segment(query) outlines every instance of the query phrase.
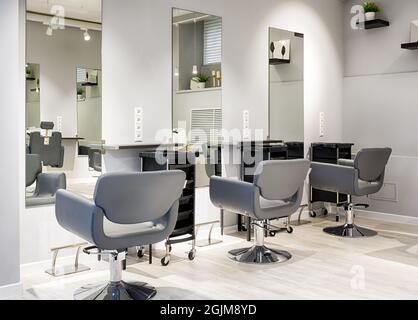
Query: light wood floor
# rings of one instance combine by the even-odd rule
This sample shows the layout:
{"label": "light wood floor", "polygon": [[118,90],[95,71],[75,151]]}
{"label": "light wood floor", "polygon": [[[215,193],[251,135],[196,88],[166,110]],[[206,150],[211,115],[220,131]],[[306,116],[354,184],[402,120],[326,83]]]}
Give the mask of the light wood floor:
{"label": "light wood floor", "polygon": [[[343,239],[331,236],[321,231],[323,227],[336,224],[332,217],[312,219],[311,223],[295,227],[294,234],[280,233],[274,238],[267,238],[267,245],[287,250],[294,256],[291,260],[283,264],[266,265],[260,266],[240,264],[229,260],[226,254],[228,250],[248,246],[242,235],[234,234],[223,237],[224,243],[204,248],[198,248],[197,257],[193,262],[189,261],[185,252],[191,248],[186,244],[173,245],[173,260],[168,267],[161,266],[158,256],[154,260],[153,265],[148,265],[146,259],[140,261],[135,257],[130,257],[128,262],[129,266],[124,275],[125,280],[148,282],[158,288],[156,299],[343,299],[418,299],[418,226],[389,223],[357,217],[357,224],[379,230],[379,236],[366,239]],[[84,284],[108,280],[107,262],[98,262],[90,257],[82,256],[81,262],[92,267],[92,271],[59,278],[52,277],[43,272],[49,265],[40,265],[26,266],[22,268],[22,280],[24,287],[24,299],[72,299],[72,292]]]}

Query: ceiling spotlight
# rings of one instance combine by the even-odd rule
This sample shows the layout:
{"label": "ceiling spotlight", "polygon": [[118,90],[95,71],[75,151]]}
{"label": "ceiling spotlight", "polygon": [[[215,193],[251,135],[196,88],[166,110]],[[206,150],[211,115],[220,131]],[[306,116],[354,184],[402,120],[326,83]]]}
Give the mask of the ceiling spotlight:
{"label": "ceiling spotlight", "polygon": [[52,36],[53,34],[53,30],[51,26],[52,25],[48,25],[48,27],[46,31],[46,35],[48,36]]}
{"label": "ceiling spotlight", "polygon": [[90,41],[91,38],[90,33],[89,35],[87,28],[84,32],[83,37],[84,35],[84,40],[86,41]]}

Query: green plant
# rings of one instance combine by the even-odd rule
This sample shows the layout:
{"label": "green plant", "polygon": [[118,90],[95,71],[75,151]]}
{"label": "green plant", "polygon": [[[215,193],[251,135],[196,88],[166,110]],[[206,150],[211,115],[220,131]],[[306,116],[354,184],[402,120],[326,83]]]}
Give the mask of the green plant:
{"label": "green plant", "polygon": [[82,87],[78,87],[77,90],[77,95],[83,95],[84,93],[84,89]]}
{"label": "green plant", "polygon": [[376,12],[380,12],[380,9],[376,3],[372,2],[364,2],[363,7],[364,13],[373,12],[378,13]]}
{"label": "green plant", "polygon": [[209,77],[206,75],[202,74],[198,74],[196,78],[197,78],[198,81],[202,83],[207,83],[205,82],[209,81]]}

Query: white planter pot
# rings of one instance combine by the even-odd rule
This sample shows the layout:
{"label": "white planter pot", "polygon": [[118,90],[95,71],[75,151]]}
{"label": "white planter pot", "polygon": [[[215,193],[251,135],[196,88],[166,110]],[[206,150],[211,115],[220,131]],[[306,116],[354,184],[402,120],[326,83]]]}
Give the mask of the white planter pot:
{"label": "white planter pot", "polygon": [[376,12],[368,12],[366,13],[365,14],[365,19],[366,21],[370,21],[376,19]]}
{"label": "white planter pot", "polygon": [[197,82],[197,88],[200,89],[205,89],[206,85],[207,84],[203,82],[199,82],[198,84]]}

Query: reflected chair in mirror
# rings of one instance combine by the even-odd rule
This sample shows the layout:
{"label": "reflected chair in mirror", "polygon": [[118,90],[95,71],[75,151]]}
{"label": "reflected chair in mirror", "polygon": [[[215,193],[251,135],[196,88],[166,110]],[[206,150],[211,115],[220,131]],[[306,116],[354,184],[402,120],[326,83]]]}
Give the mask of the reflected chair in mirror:
{"label": "reflected chair in mirror", "polygon": [[49,136],[49,132],[53,130],[54,126],[54,122],[41,122],[41,129],[46,131],[44,136],[39,132],[31,132],[29,142],[29,154],[36,154],[40,155],[41,159],[43,165],[58,168],[62,168],[64,160],[64,148],[62,145],[62,136],[61,132],[53,132]]}
{"label": "reflected chair in mirror", "polygon": [[226,178],[212,177],[210,183],[210,196],[212,203],[217,207],[235,213],[247,216],[253,220],[255,239],[255,244],[249,248],[233,250],[229,252],[231,259],[240,262],[262,264],[286,261],[292,257],[289,252],[275,249],[267,248],[264,243],[265,232],[268,226],[266,222],[271,219],[287,218],[297,211],[301,203],[304,183],[310,166],[310,161],[302,159],[298,160],[283,160],[263,161],[257,167],[254,176],[254,182],[252,183]]}
{"label": "reflected chair in mirror", "polygon": [[343,159],[339,159],[337,165],[324,163],[312,162],[311,166],[310,183],[313,188],[326,191],[343,193],[348,195],[348,199],[346,202],[337,204],[338,207],[344,207],[346,214],[346,221],[344,225],[325,228],[324,232],[332,235],[351,238],[368,237],[377,235],[376,231],[357,226],[354,222],[354,210],[368,208],[368,204],[356,204],[352,203],[352,197],[368,196],[379,192],[383,186],[386,166],[392,152],[391,148],[372,148],[368,149],[363,149],[358,152],[354,160]]}
{"label": "reflected chair in mirror", "polygon": [[66,175],[63,173],[42,173],[42,167],[41,163],[40,156],[35,154],[26,154],[26,187],[32,186],[36,181],[36,186],[34,192],[26,197],[26,206],[30,207],[33,206],[46,205],[55,203],[56,192],[61,189],[66,189]]}
{"label": "reflected chair in mirror", "polygon": [[122,263],[125,259],[126,248],[149,245],[157,243],[167,239],[174,229],[177,221],[179,201],[185,182],[186,176],[184,172],[176,170],[166,171],[135,173],[109,173],[99,177],[95,189],[93,202],[67,191],[60,190],[57,194],[56,205],[56,217],[58,222],[62,227],[94,245],[84,249],[85,253],[109,257],[110,279],[108,283],[96,285],[86,285],[75,292],[74,298],[78,300],[146,300],[152,298],[156,293],[156,289],[144,283],[129,283],[122,281]]}

